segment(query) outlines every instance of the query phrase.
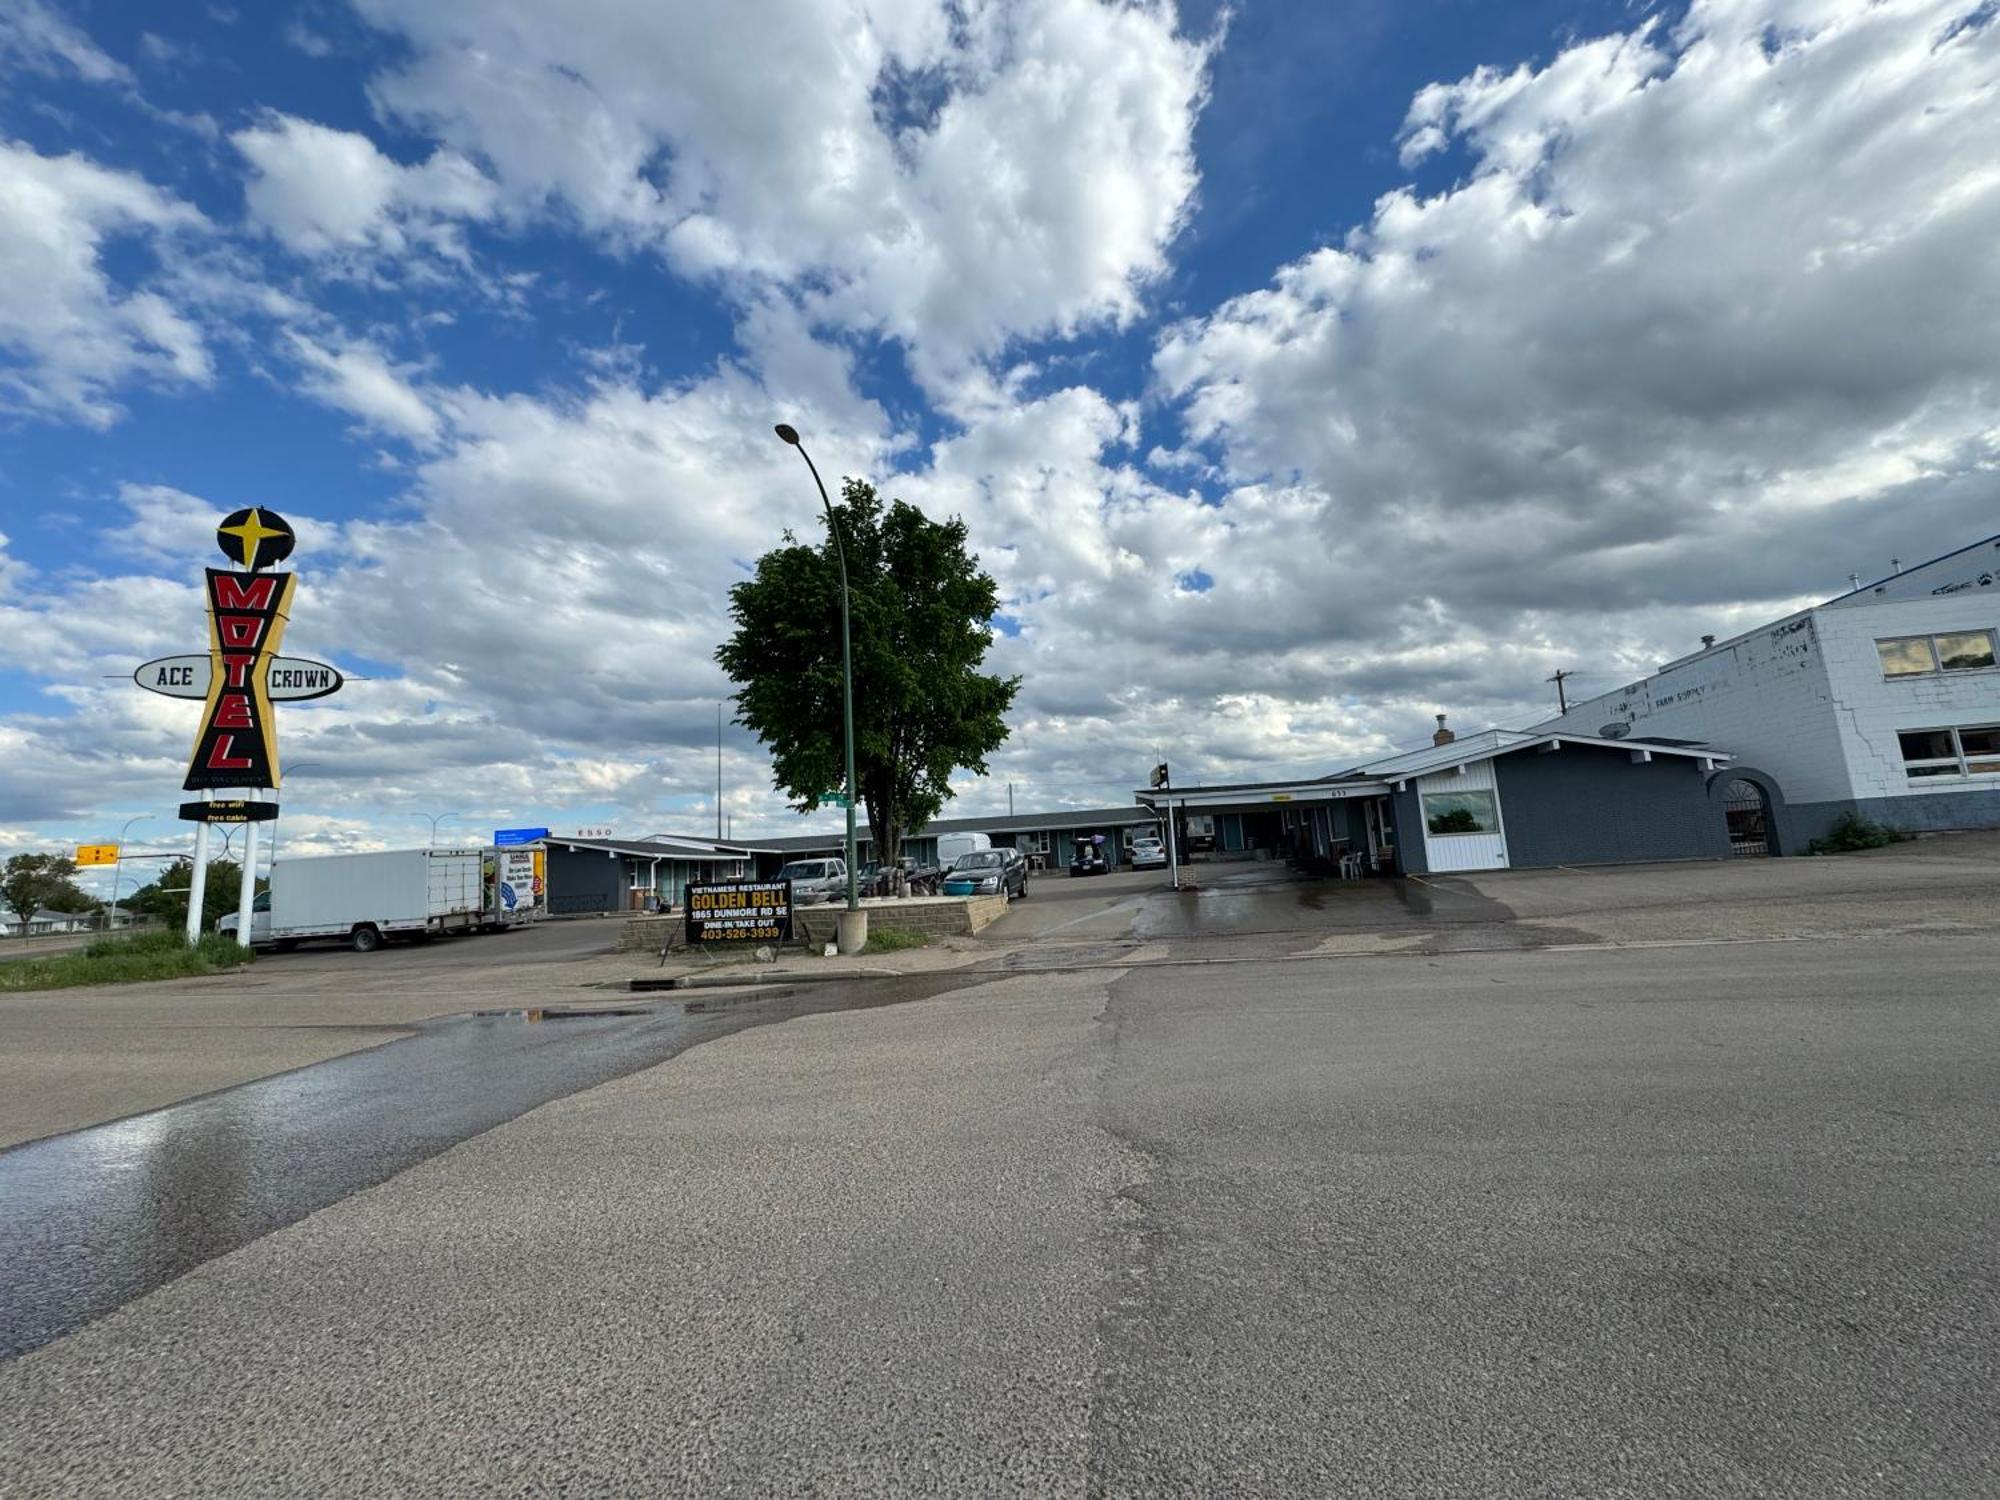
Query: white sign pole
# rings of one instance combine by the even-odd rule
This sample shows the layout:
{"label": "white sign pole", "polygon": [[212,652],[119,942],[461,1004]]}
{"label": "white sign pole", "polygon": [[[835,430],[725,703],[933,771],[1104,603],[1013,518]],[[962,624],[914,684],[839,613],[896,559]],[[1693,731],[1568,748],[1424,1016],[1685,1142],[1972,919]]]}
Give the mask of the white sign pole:
{"label": "white sign pole", "polygon": [[186,937],[190,945],[201,937],[205,888],[210,855],[210,826],[207,822],[197,823],[194,859],[189,895]]}
{"label": "white sign pole", "polygon": [[258,851],[258,824],[255,820],[244,823],[245,839],[241,884],[238,906],[238,922],[237,935],[239,946],[247,950],[251,945],[253,909]]}

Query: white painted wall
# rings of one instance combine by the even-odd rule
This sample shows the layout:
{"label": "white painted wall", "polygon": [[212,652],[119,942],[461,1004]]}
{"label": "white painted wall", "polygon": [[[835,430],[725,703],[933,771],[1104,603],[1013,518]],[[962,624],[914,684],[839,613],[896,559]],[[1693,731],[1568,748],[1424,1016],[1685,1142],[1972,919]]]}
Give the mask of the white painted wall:
{"label": "white painted wall", "polygon": [[1948,593],[1895,598],[1895,587],[1848,596],[1667,665],[1651,677],[1572,707],[1568,713],[1539,727],[1600,734],[1609,725],[1627,724],[1630,735],[1700,739],[1777,778],[1790,803],[1932,794],[1994,784],[1992,778],[1924,778],[1913,785],[1903,773],[1898,730],[2000,722],[2000,670],[1897,679],[1885,679],[1874,643],[1881,638],[2000,627],[2000,585],[1956,587],[1969,564],[1962,557],[1949,571]]}
{"label": "white painted wall", "polygon": [[1504,808],[1500,808],[1500,832],[1492,834],[1431,835],[1421,799],[1425,792],[1441,792],[1483,790],[1493,792],[1497,808],[1500,800],[1493,761],[1489,760],[1466,765],[1462,774],[1443,772],[1416,778],[1415,789],[1419,797],[1419,816],[1423,823],[1427,865],[1431,873],[1507,868]]}
{"label": "white painted wall", "polygon": [[1702,741],[1776,777],[1789,800],[1798,803],[1851,797],[1849,770],[1818,634],[1818,612],[1807,610],[1672,664],[1650,677],[1585,702],[1538,729],[1562,728],[1585,734],[1601,734],[1609,726],[1624,725],[1631,736],[1660,736]]}
{"label": "white painted wall", "polygon": [[1976,591],[1818,612],[1820,641],[1839,708],[1838,726],[1855,798],[1932,794],[1995,785],[1995,777],[1923,777],[1913,784],[1903,772],[1898,730],[2000,723],[2000,669],[1892,679],[1884,678],[1875,644],[1878,639],[1959,630],[2000,630],[2000,587]]}

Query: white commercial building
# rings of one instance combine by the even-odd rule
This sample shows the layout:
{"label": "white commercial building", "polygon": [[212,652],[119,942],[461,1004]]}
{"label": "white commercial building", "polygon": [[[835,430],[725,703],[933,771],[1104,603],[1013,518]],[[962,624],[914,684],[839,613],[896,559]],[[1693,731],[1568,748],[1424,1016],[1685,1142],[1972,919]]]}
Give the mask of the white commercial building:
{"label": "white commercial building", "polygon": [[1993,537],[1731,639],[1716,641],[1638,681],[1572,707],[1537,730],[1561,729],[1601,737],[1678,741],[1723,747],[1733,756],[1731,802],[1757,807],[1749,818],[1732,817],[1733,826],[1768,827],[1773,853],[1796,853],[1848,811],[1899,829],[2000,828],[2000,537]]}

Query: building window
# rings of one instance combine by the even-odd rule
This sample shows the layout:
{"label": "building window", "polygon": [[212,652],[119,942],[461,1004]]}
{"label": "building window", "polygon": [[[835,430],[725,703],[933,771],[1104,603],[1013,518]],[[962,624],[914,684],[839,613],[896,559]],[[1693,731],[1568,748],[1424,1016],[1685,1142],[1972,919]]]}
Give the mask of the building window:
{"label": "building window", "polygon": [[1046,829],[1018,835],[1016,840],[1017,848],[1025,851],[1045,854],[1049,853],[1051,835]]}
{"label": "building window", "polygon": [[1950,672],[1991,669],[1997,664],[1994,632],[1983,630],[1883,639],[1876,642],[1885,677],[1896,678]]}
{"label": "building window", "polygon": [[2000,725],[1902,731],[1898,737],[1906,774],[1911,780],[1941,776],[2000,775]]}
{"label": "building window", "polygon": [[1474,790],[1459,792],[1426,793],[1422,800],[1427,829],[1431,835],[1469,835],[1498,833],[1500,829],[1496,797],[1491,791]]}

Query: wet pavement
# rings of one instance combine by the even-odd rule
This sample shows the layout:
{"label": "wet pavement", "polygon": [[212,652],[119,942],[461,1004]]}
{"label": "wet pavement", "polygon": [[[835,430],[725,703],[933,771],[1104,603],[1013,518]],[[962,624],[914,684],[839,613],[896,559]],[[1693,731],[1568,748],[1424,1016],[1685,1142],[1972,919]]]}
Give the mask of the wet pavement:
{"label": "wet pavement", "polygon": [[981,981],[978,975],[947,973],[738,996],[718,990],[695,1000],[585,1014],[545,1011],[457,1016],[419,1024],[402,1040],[117,1121],[0,1150],[0,1360],[42,1347],[187,1272],[553,1100],[655,1065],[707,1040],[804,1015],[906,1003]]}

